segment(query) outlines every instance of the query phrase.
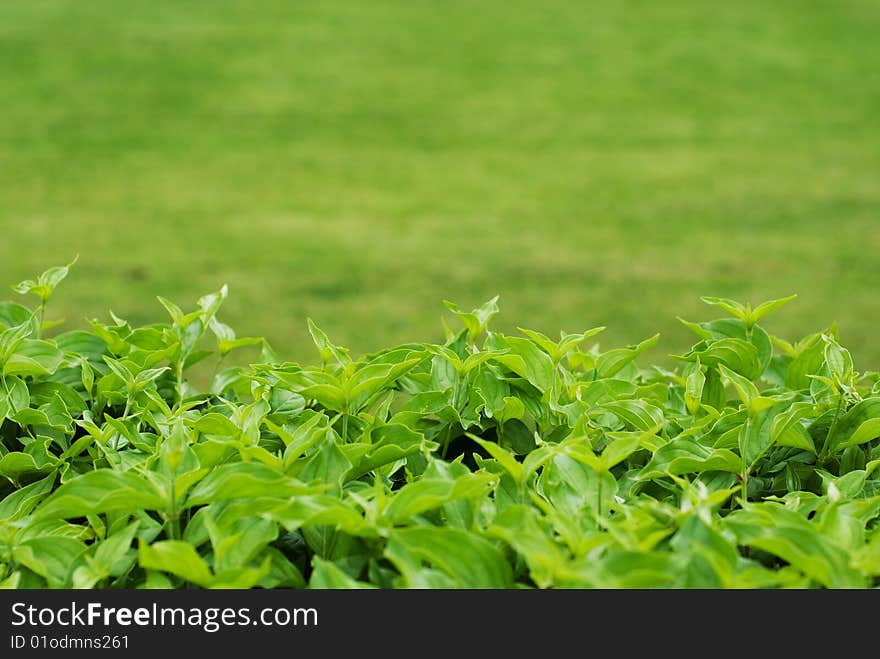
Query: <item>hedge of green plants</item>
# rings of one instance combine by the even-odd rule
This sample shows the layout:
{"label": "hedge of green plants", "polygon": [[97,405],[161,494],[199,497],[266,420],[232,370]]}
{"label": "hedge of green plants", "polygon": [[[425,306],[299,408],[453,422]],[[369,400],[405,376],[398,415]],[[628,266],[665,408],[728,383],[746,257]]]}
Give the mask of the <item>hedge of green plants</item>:
{"label": "hedge of green plants", "polygon": [[[704,298],[722,317],[706,322],[681,321],[697,336],[692,350],[673,358],[674,368],[638,366],[637,360],[659,337],[628,347],[601,349],[598,328],[554,338],[524,328],[512,336],[490,330],[497,299],[469,312],[446,302],[453,326],[442,343],[407,343],[356,358],[308,321],[318,354],[311,365],[283,361],[262,338],[240,338],[217,317],[227,289],[206,295],[187,312],[164,298],[168,322],[136,327],[113,315],[83,330],[61,331],[47,318],[47,304],[69,267],[55,267],[13,289],[36,300],[31,308],[12,301],[0,304],[0,585],[10,588],[868,588],[880,584],[880,374],[857,370],[833,326],[791,342],[768,334],[758,322],[792,297],[751,307],[726,299]],[[230,365],[227,355],[238,348],[250,358],[250,366]],[[194,387],[191,367],[200,362],[208,385]]]}

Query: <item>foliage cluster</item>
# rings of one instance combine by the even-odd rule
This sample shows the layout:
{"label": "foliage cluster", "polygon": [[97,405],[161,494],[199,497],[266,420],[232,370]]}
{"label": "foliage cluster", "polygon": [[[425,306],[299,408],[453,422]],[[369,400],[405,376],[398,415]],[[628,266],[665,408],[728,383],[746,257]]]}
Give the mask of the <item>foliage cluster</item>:
{"label": "foliage cluster", "polygon": [[[497,299],[469,312],[445,303],[455,322],[442,343],[405,344],[355,358],[311,321],[307,324],[320,358],[313,365],[281,361],[262,338],[240,337],[217,317],[227,288],[203,296],[190,312],[161,297],[169,321],[134,328],[122,318],[90,321],[90,329],[51,333],[45,307],[69,268],[59,266],[13,288],[38,300],[34,309],[11,301],[0,306],[0,585],[11,588],[814,588],[870,588],[880,583],[880,374],[857,371],[834,326],[791,342],[769,335],[758,322],[792,297],[751,306],[722,298],[703,298],[724,316],[707,322],[682,321],[699,339],[671,368],[639,368],[636,359],[659,339],[603,350],[595,339],[602,327],[554,338],[526,329],[509,336],[489,330]],[[194,387],[190,368],[208,358],[216,362],[208,385]],[[237,349],[260,352],[249,366],[230,365],[226,355]]]}

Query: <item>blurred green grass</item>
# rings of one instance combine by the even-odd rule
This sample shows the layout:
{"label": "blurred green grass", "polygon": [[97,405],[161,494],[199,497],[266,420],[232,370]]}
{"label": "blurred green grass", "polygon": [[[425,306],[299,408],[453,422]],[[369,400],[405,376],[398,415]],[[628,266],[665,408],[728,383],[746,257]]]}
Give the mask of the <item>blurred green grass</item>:
{"label": "blurred green grass", "polygon": [[880,278],[880,4],[865,0],[710,3],[701,0],[594,2],[239,0],[158,2],[23,0],[0,2],[0,282],[12,283],[81,254],[73,272],[51,303],[50,316],[65,316],[71,328],[112,311],[136,323],[164,320],[156,294],[192,309],[197,297],[228,282],[231,294],[220,316],[242,335],[264,335],[286,359],[314,359],[304,318],[311,317],[336,341],[361,353],[401,341],[442,339],[443,298],[470,308],[500,293],[499,330],[525,326],[551,333],[608,325],[602,345],[631,343],[659,331],[664,335],[656,357],[683,349],[693,338],[674,319],[715,317],[699,295],[729,296],[754,302],[798,292],[799,300],[767,320],[770,330],[791,339],[838,323],[861,368],[880,368],[880,344],[876,340]]}

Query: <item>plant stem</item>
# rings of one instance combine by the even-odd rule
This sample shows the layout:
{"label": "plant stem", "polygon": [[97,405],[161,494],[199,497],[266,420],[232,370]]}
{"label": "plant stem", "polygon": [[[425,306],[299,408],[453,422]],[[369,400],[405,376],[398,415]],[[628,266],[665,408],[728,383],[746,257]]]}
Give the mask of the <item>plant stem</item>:
{"label": "plant stem", "polygon": [[183,396],[183,359],[181,358],[176,364],[176,393],[177,403],[179,406],[182,402]]}
{"label": "plant stem", "polygon": [[447,453],[451,438],[451,433],[452,423],[448,423],[446,430],[446,435],[444,441],[442,445],[441,455],[441,459],[446,459]]}
{"label": "plant stem", "polygon": [[453,388],[452,403],[452,407],[458,412],[461,384],[461,377],[459,373],[456,373],[456,376]]}
{"label": "plant stem", "polygon": [[843,395],[839,394],[834,418],[822,446],[819,455],[819,460],[823,462],[828,457],[827,452],[833,446],[832,442],[837,429],[838,423],[843,402]]}
{"label": "plant stem", "polygon": [[[750,415],[746,421],[746,425],[743,429],[745,433],[740,432],[739,447],[740,458],[744,466],[740,475],[742,483],[742,489],[741,506],[744,507],[748,502],[748,488],[750,465],[747,464],[746,457],[746,443],[751,431],[751,426],[753,419]],[[742,437],[745,436],[745,441]]]}
{"label": "plant stem", "polygon": [[179,519],[176,504],[175,478],[173,474],[170,483],[170,509],[168,513],[169,533],[170,539],[177,540],[180,536]]}
{"label": "plant stem", "polygon": [[42,328],[44,320],[46,304],[46,300],[41,298],[40,306],[38,313],[37,338],[41,338]]}

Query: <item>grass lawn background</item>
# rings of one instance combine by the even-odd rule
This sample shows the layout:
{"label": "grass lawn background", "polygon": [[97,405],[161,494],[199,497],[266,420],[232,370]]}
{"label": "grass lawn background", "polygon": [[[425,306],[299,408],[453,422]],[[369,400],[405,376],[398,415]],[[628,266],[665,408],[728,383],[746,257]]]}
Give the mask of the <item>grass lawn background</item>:
{"label": "grass lawn background", "polygon": [[243,335],[265,335],[285,358],[314,360],[305,318],[310,315],[333,339],[362,353],[397,342],[442,339],[443,298],[470,308],[500,293],[499,330],[525,326],[554,334],[608,324],[602,345],[626,344],[663,332],[655,358],[683,349],[694,339],[675,319],[715,317],[700,294],[760,300],[798,292],[800,299],[771,317],[768,329],[791,339],[838,322],[860,368],[879,368],[880,214],[880,4],[866,0],[604,2],[191,0],[178,2],[14,0],[0,2],[0,285],[11,284],[80,255],[79,263],[50,304],[49,317],[65,316],[70,329],[112,311],[136,324],[165,319],[157,294],[192,309],[197,297],[228,282],[231,295],[220,317]]}

